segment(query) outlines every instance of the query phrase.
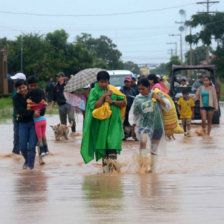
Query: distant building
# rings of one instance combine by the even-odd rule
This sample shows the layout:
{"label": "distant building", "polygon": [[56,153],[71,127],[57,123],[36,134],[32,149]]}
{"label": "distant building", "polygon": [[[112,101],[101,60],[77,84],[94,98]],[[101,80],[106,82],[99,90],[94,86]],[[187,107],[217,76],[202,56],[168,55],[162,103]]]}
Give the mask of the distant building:
{"label": "distant building", "polygon": [[141,70],[142,75],[149,75],[149,68],[147,67],[140,67],[140,72]]}

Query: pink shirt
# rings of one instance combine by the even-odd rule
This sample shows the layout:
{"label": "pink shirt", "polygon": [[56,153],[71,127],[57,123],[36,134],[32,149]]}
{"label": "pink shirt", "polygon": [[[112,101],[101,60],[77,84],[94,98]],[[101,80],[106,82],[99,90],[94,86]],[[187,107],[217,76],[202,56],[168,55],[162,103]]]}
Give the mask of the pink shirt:
{"label": "pink shirt", "polygon": [[167,94],[169,93],[169,92],[168,88],[164,85],[166,84],[161,83],[157,83],[153,85],[151,89],[153,90],[157,88]]}
{"label": "pink shirt", "polygon": [[160,84],[158,83],[157,83],[153,85],[151,89],[153,90],[157,88],[162,91],[162,88]]}

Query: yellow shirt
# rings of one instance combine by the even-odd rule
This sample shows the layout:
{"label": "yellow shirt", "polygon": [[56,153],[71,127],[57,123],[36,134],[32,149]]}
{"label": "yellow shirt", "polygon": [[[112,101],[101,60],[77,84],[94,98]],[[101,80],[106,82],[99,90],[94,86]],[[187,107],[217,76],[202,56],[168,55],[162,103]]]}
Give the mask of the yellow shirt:
{"label": "yellow shirt", "polygon": [[182,96],[178,101],[177,104],[180,105],[181,109],[180,107],[180,118],[191,118],[192,116],[192,107],[196,106],[195,105],[195,104],[192,98],[188,99],[189,100],[184,100]]}

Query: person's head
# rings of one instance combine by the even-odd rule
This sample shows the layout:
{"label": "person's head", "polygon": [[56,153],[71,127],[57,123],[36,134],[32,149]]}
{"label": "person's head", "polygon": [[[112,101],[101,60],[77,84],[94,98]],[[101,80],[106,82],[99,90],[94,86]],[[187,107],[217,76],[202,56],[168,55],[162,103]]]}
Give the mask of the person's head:
{"label": "person's head", "polygon": [[14,82],[15,84],[16,81],[20,79],[25,80],[26,80],[26,78],[25,74],[24,74],[20,72],[16,73],[15,75],[10,77],[10,80],[11,78]]}
{"label": "person's head", "polygon": [[158,83],[158,79],[156,75],[155,74],[152,74],[148,75],[148,80],[151,86],[152,86],[157,83]]}
{"label": "person's head", "polygon": [[203,83],[204,77],[205,76],[201,75],[199,77],[199,82]]}
{"label": "person's head", "polygon": [[63,84],[65,80],[65,76],[63,72],[60,72],[56,74],[57,81],[59,84]]}
{"label": "person's head", "polygon": [[26,95],[27,91],[27,85],[25,80],[20,79],[18,80],[17,80],[15,84],[15,88],[17,89],[17,93],[24,95]]}
{"label": "person's head", "polygon": [[183,97],[184,99],[188,99],[189,97],[189,90],[186,88],[184,88],[182,92]]}
{"label": "person's head", "polygon": [[108,83],[109,85],[110,76],[108,72],[104,71],[100,71],[97,75],[97,80],[99,84],[99,87],[102,89],[107,89]]}
{"label": "person's head", "polygon": [[30,76],[29,76],[27,80],[28,86],[29,91],[31,91],[36,88],[38,87],[38,80],[36,76],[32,75]]}
{"label": "person's head", "polygon": [[144,96],[148,95],[150,91],[150,86],[149,82],[147,78],[141,78],[138,82],[138,89],[139,93],[140,93]]}
{"label": "person's head", "polygon": [[167,81],[168,79],[168,77],[164,75],[163,77],[162,75],[162,81]]}
{"label": "person's head", "polygon": [[131,79],[131,86],[135,86],[136,84],[136,77],[137,76],[133,75],[131,77],[132,81]]}
{"label": "person's head", "polygon": [[180,84],[183,86],[187,85],[186,84],[186,80],[185,79],[181,79]]}
{"label": "person's head", "polygon": [[204,87],[205,86],[207,87],[211,85],[211,77],[207,75],[204,75],[203,80]]}
{"label": "person's head", "polygon": [[130,89],[132,85],[132,78],[128,76],[126,78],[125,76],[124,84],[126,88]]}
{"label": "person's head", "polygon": [[156,76],[159,83],[161,81],[161,77],[158,73]]}
{"label": "person's head", "polygon": [[43,98],[44,94],[43,90],[39,88],[35,88],[37,89],[33,89],[30,93],[30,96],[31,100],[35,103],[40,103]]}
{"label": "person's head", "polygon": [[50,77],[49,81],[51,82],[55,81],[53,79],[53,77]]}

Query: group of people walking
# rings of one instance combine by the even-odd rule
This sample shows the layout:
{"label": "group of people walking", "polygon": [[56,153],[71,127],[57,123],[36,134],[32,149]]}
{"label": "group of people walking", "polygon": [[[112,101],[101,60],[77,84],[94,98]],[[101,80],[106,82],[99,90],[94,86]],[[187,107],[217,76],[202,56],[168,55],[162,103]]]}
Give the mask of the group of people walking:
{"label": "group of people walking", "polygon": [[[168,96],[169,89],[157,76],[152,74],[147,77],[141,77],[136,84],[136,77],[126,77],[124,81],[124,85],[120,90],[110,85],[110,77],[107,71],[100,71],[97,75],[97,81],[93,86],[89,92],[84,115],[84,119],[83,134],[81,148],[81,154],[85,163],[91,162],[95,157],[97,161],[101,159],[104,172],[109,172],[117,169],[117,155],[121,153],[122,149],[122,141],[124,137],[123,127],[128,125],[132,127],[132,136],[136,136],[139,141],[139,152],[141,158],[146,157],[150,152],[151,156],[151,171],[156,173],[157,156],[164,151],[165,134],[164,119],[164,114],[172,109],[174,104]],[[36,145],[38,148],[40,164],[43,164],[43,156],[48,154],[48,148],[46,136],[46,119],[44,116],[47,104],[44,92],[38,88],[38,79],[34,76],[30,76],[26,82],[26,77],[20,78],[16,81],[15,85],[17,92],[13,97],[14,109],[14,124],[15,142],[13,152],[17,153],[21,152],[25,160],[23,168],[34,169],[35,153]],[[183,96],[177,103],[185,134],[185,135],[190,136],[191,119],[193,116],[194,101],[200,100],[202,123],[203,131],[209,135],[211,131],[211,122],[214,111],[218,110],[218,106],[215,88],[211,84],[210,76],[203,76],[203,85],[198,88],[194,99],[189,97],[189,93],[187,89],[183,89]],[[76,125],[74,117],[74,110],[72,106],[68,104],[64,95],[65,82],[64,73],[61,72],[56,75],[57,79],[57,84],[51,87],[50,100],[48,99],[50,106],[49,112],[51,113],[56,102],[59,107],[59,116],[62,124],[67,124],[67,117],[72,126],[72,132],[76,132]],[[133,121],[129,122],[129,114],[132,113]],[[208,119],[208,128],[206,131],[206,119]],[[15,149],[19,144],[19,148]]]}

